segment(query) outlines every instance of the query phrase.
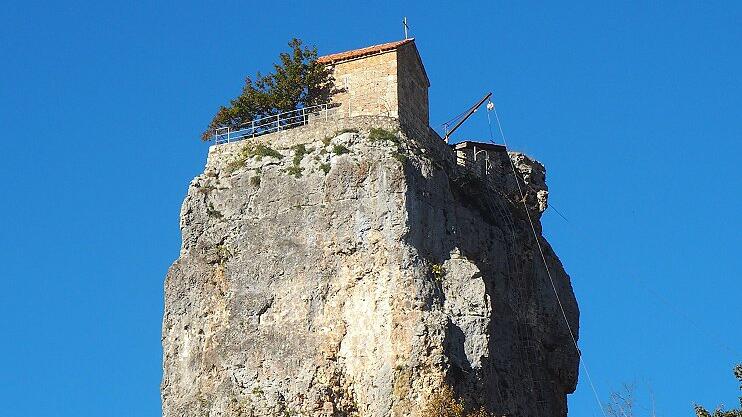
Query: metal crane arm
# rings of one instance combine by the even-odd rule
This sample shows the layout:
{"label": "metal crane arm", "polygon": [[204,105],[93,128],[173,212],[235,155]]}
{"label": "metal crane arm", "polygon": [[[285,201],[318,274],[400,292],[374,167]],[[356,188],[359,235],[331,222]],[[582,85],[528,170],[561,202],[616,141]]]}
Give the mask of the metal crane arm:
{"label": "metal crane arm", "polygon": [[490,92],[470,109],[462,119],[449,131],[447,129],[444,140],[447,143],[450,136],[482,105],[485,101],[491,97],[492,93]]}

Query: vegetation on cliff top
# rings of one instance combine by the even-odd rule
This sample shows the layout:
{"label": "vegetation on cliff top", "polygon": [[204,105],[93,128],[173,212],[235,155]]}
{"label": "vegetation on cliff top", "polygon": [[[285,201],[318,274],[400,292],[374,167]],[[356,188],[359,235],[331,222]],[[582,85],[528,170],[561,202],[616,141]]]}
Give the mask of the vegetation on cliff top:
{"label": "vegetation on cliff top", "polygon": [[259,143],[248,142],[240,149],[240,151],[233,160],[228,163],[226,169],[227,173],[231,173],[244,166],[248,159],[255,157],[259,160],[265,157],[272,157],[278,159],[282,159],[283,155],[267,145]]}
{"label": "vegetation on cliff top", "polygon": [[266,75],[256,74],[254,78],[247,77],[241,94],[230,102],[229,106],[221,106],[202,135],[202,141],[210,140],[216,128],[229,127],[234,128],[258,118],[275,115],[279,113],[329,102],[330,97],[334,92],[334,79],[329,69],[323,64],[317,62],[317,49],[303,46],[302,41],[295,38],[288,43],[290,50],[279,54],[279,63],[274,64],[274,71]]}

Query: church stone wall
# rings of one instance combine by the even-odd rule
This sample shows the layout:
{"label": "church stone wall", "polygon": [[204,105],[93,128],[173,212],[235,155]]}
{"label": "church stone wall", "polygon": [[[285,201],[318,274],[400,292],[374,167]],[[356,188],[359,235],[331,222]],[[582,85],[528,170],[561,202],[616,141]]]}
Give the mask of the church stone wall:
{"label": "church stone wall", "polygon": [[428,91],[429,83],[422,67],[418,59],[418,55],[414,44],[410,43],[397,48],[397,59],[398,63],[397,68],[399,115],[401,124],[416,132],[427,132],[429,124],[429,108]]}
{"label": "church stone wall", "polygon": [[340,105],[338,110],[344,117],[367,116],[385,116],[398,118],[407,131],[414,132],[414,136],[421,137],[427,136],[429,123],[429,105],[428,92],[429,84],[414,44],[409,43],[392,50],[332,64],[332,68],[336,87],[339,91],[333,98],[333,102]]}
{"label": "church stone wall", "polygon": [[340,112],[349,117],[367,115],[377,115],[399,118],[399,107],[397,86],[398,80],[397,55],[395,51],[389,51],[376,55],[368,56],[334,64],[333,72],[336,88],[342,90],[333,97],[333,101],[341,105]]}

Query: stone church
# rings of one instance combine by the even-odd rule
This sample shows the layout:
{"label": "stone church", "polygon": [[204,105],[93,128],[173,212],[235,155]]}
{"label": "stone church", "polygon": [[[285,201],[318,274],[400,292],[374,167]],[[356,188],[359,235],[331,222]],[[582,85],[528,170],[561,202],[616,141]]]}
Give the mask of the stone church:
{"label": "stone church", "polygon": [[317,61],[328,65],[332,70],[336,85],[340,91],[333,97],[333,101],[340,105],[339,110],[346,117],[366,115],[382,115],[398,118],[401,124],[407,128],[427,135],[429,128],[429,113],[428,90],[430,83],[414,40],[414,38],[322,56]]}

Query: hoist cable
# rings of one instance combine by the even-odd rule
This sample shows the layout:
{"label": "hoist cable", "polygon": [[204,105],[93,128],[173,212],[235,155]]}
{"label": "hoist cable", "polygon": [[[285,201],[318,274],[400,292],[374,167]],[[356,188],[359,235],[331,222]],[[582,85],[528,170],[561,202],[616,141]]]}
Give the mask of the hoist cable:
{"label": "hoist cable", "polygon": [[[583,367],[596,400],[604,417],[607,417],[604,407],[593,382],[588,369],[587,363],[582,354],[558,293],[555,283],[552,276],[542,247],[527,205],[524,193],[520,184],[520,180],[516,170],[515,164],[508,154],[508,157],[520,196],[538,249],[558,304],[571,338],[579,356],[579,360]],[[492,110],[495,116],[499,132],[506,150],[506,153],[509,148],[498,113],[492,101],[489,101],[487,108],[487,117],[490,135],[490,142],[496,144],[492,131],[491,120],[489,113]]]}

